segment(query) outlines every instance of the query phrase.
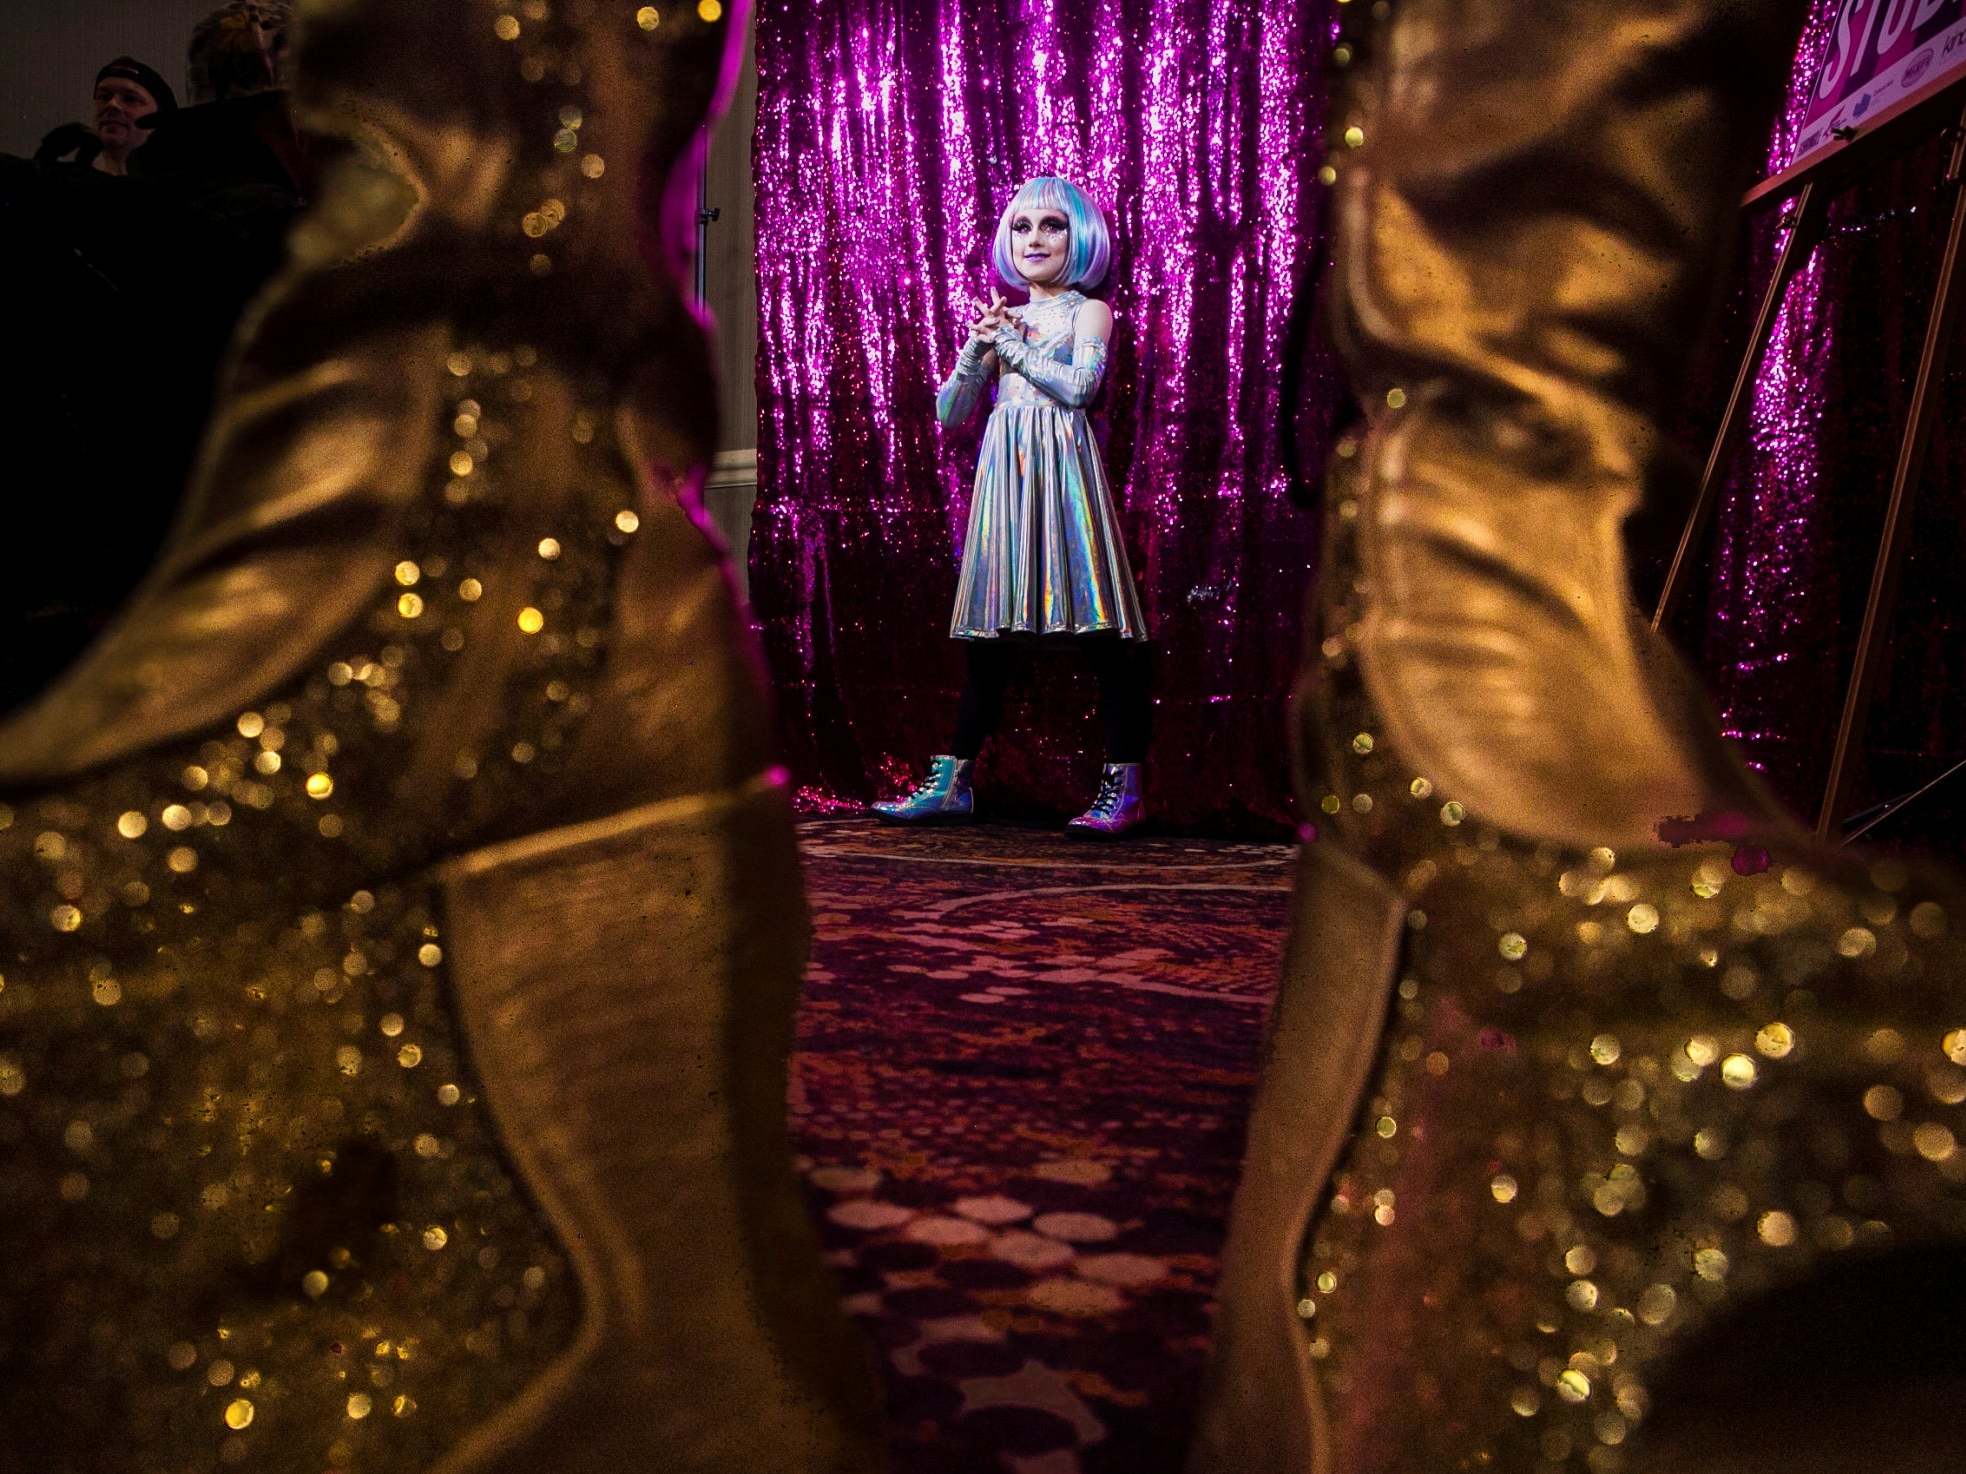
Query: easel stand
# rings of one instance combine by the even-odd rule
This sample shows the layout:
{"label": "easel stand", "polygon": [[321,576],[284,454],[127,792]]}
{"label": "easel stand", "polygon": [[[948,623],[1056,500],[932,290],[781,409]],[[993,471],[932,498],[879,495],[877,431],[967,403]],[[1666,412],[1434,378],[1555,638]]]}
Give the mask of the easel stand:
{"label": "easel stand", "polygon": [[1818,840],[1828,840],[1847,810],[1859,770],[1875,685],[1897,600],[1912,515],[1957,318],[1966,255],[1966,78],[1957,78],[1925,97],[1912,98],[1803,164],[1767,180],[1744,198],[1744,209],[1789,199],[1788,229],[1723,416],[1691,513],[1673,558],[1651,627],[1661,629],[1687,590],[1694,552],[1703,543],[1732,452],[1747,424],[1754,380],[1789,286],[1822,239],[1832,199],[1859,179],[1943,130],[1953,140],[1942,187],[1952,195],[1950,222],[1896,464],[1855,660],[1848,683],[1825,792],[1815,825]]}

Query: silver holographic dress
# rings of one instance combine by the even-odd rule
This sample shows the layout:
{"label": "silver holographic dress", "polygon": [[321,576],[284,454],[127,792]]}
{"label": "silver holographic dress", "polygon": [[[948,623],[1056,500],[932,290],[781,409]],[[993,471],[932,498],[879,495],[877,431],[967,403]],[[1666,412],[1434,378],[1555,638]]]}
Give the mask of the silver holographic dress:
{"label": "silver holographic dress", "polygon": [[995,350],[1000,388],[983,437],[951,627],[953,639],[985,639],[1007,634],[1062,635],[1114,632],[1126,639],[1147,639],[1148,633],[1100,457],[1084,410],[1103,380],[1107,345],[1098,338],[1077,339],[1074,324],[1087,298],[1076,290],[1011,311],[1013,319],[987,344],[968,339],[937,399],[937,417],[946,426],[960,425],[974,413],[990,377],[985,359]]}

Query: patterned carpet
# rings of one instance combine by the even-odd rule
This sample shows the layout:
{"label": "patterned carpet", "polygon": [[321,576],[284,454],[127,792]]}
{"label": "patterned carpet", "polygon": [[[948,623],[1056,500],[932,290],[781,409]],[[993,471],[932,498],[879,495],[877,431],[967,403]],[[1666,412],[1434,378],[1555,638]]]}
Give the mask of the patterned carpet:
{"label": "patterned carpet", "polygon": [[1206,1349],[1219,1243],[1240,1152],[1258,1039],[1281,948],[1291,871],[1288,847],[1168,838],[1089,848],[1050,831],[995,827],[922,833],[833,818],[802,827],[817,938],[793,1075],[793,1125],[813,1205],[857,1322],[880,1349],[900,1474],[1177,1474]]}

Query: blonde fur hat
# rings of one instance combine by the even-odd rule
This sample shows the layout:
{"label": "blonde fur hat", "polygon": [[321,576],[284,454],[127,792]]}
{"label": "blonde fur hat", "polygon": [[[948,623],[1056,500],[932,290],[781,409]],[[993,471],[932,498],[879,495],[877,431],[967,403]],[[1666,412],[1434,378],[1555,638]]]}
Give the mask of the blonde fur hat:
{"label": "blonde fur hat", "polygon": [[193,30],[187,57],[187,85],[192,104],[220,101],[287,87],[289,79],[289,36],[293,21],[293,6],[283,0],[232,0],[203,19]]}

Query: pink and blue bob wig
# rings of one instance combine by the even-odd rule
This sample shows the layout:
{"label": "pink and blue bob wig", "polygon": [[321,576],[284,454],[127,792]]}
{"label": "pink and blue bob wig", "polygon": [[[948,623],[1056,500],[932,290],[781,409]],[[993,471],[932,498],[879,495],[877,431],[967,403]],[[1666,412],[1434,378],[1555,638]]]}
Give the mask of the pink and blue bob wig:
{"label": "pink and blue bob wig", "polygon": [[1068,223],[1069,240],[1065,273],[1060,286],[1085,289],[1096,287],[1107,274],[1111,252],[1110,237],[1104,215],[1097,204],[1073,183],[1055,176],[1041,176],[1024,183],[1003,211],[995,232],[991,255],[995,272],[1007,286],[1022,289],[1029,285],[1014,263],[1011,224],[1018,211],[1054,210],[1063,215]]}

